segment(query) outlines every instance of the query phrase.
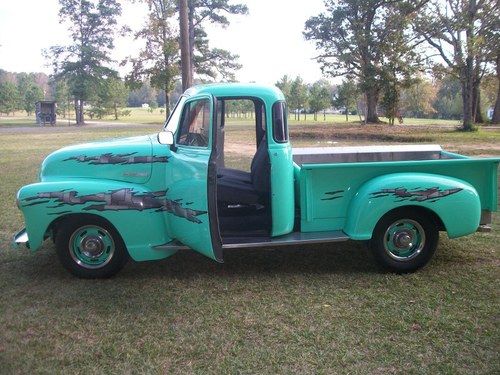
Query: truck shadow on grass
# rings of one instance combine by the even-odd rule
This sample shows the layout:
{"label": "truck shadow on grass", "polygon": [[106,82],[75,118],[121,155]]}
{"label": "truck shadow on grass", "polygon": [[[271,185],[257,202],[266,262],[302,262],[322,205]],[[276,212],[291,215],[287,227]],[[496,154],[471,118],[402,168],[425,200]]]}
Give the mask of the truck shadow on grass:
{"label": "truck shadow on grass", "polygon": [[381,272],[375,264],[371,255],[364,245],[352,242],[334,245],[330,244],[288,247],[289,248],[236,249],[224,251],[224,264],[216,263],[192,251],[179,252],[171,258],[160,262],[130,263],[124,271],[128,275],[118,275],[118,277],[145,277],[153,273],[183,279],[203,275],[218,276],[224,278],[230,278],[242,276],[254,276],[274,274],[348,274]]}
{"label": "truck shadow on grass", "polygon": [[[282,248],[238,249],[226,250],[224,254],[224,263],[220,264],[190,250],[181,251],[169,258],[160,261],[140,262],[130,261],[122,271],[108,281],[116,283],[129,282],[134,280],[161,279],[189,280],[198,278],[234,280],[249,277],[289,276],[295,275],[303,277],[318,275],[359,275],[388,274],[385,270],[378,266],[366,245],[360,242],[344,242],[346,243],[297,246]],[[27,279],[40,279],[45,281],[65,279],[70,283],[74,281],[89,282],[99,282],[99,280],[91,281],[81,280],[67,273],[59,263],[52,244],[46,244],[36,257],[29,253],[19,261],[7,262],[16,268],[9,270]],[[466,264],[474,261],[474,257],[469,256],[458,242],[442,240],[434,258],[426,268],[437,267],[447,268],[453,264]]]}
{"label": "truck shadow on grass", "polygon": [[[374,262],[373,258],[366,246],[362,243],[352,242],[346,242],[339,244],[330,244],[295,246],[284,248],[234,249],[224,251],[224,263],[218,263],[190,250],[180,251],[171,257],[163,260],[142,262],[129,261],[125,268],[109,280],[132,279],[163,278],[188,279],[203,276],[211,277],[234,278],[242,276],[254,276],[274,274],[342,274],[375,273],[384,272]],[[54,278],[58,279],[66,277],[70,280],[80,280],[65,271],[58,261],[53,245],[46,243],[36,257],[29,253],[18,262],[14,261],[8,263],[17,265],[15,272],[20,273],[27,278]]]}

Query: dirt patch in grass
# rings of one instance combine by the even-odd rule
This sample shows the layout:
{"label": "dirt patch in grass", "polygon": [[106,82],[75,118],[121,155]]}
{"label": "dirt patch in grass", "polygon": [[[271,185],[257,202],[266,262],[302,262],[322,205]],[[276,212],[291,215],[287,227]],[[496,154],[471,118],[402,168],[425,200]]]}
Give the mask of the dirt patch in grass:
{"label": "dirt patch in grass", "polygon": [[428,142],[432,141],[432,137],[425,134],[431,130],[429,128],[419,127],[418,137],[412,129],[416,127],[394,126],[390,127],[386,125],[350,125],[336,126],[326,125],[310,125],[308,126],[296,126],[291,128],[290,132],[292,140],[296,138],[303,140],[309,139],[320,140],[331,139],[340,140],[360,140],[369,141],[392,142],[413,142],[417,139],[424,142]]}

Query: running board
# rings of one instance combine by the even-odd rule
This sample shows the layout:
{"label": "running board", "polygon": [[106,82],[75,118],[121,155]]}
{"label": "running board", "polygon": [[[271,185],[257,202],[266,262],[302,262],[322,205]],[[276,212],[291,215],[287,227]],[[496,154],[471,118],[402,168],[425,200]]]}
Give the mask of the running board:
{"label": "running board", "polygon": [[[291,245],[306,244],[328,243],[333,242],[340,242],[349,240],[349,237],[343,231],[323,231],[321,232],[293,232],[289,234],[277,237],[228,237],[224,238],[222,248],[225,249],[249,248],[268,247],[274,247]],[[156,250],[186,250],[191,249],[178,241],[174,240],[166,244],[153,247]]]}
{"label": "running board", "polygon": [[265,247],[273,247],[303,244],[312,244],[334,242],[339,242],[349,240],[349,238],[343,231],[323,231],[321,232],[293,232],[289,234],[277,237],[266,237],[262,238],[248,237],[230,237],[224,238],[222,248],[225,249],[246,248]]}

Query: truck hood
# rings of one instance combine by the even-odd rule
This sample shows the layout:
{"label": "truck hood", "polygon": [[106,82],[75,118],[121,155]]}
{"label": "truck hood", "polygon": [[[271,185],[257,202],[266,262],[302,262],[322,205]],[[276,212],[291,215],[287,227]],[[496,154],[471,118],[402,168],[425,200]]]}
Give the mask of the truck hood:
{"label": "truck hood", "polygon": [[40,177],[42,181],[56,180],[63,178],[81,178],[106,179],[136,183],[144,183],[148,181],[151,175],[152,163],[167,163],[167,157],[152,155],[152,141],[151,136],[139,136],[77,145],[66,147],[52,153],[43,161]]}

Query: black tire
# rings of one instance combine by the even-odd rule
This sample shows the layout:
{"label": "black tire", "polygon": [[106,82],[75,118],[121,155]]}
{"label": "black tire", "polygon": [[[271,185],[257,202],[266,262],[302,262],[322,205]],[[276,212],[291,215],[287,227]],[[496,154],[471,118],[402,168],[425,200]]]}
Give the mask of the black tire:
{"label": "black tire", "polygon": [[55,243],[58,257],[63,266],[71,273],[77,277],[89,279],[100,278],[108,278],[114,275],[122,269],[129,259],[128,253],[121,237],[115,229],[104,220],[98,217],[81,215],[81,217],[72,217],[58,225]]}
{"label": "black tire", "polygon": [[372,238],[369,243],[370,248],[373,253],[376,260],[381,266],[393,272],[400,273],[412,272],[426,265],[435,253],[438,244],[439,236],[439,232],[436,224],[431,217],[420,211],[416,211],[409,209],[403,209],[390,212],[383,216],[376,225]]}

